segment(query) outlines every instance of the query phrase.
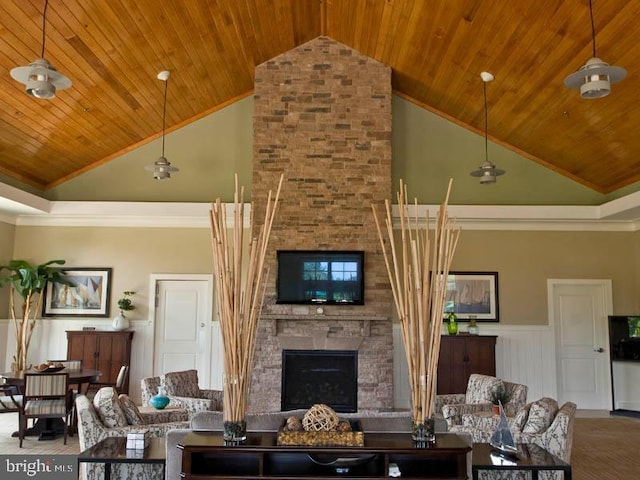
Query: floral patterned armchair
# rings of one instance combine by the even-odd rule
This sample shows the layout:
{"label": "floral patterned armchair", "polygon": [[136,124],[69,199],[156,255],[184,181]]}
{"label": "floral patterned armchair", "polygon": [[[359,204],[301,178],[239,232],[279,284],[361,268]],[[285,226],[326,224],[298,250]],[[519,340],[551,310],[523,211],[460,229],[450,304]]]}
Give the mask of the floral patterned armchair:
{"label": "floral patterned armchair", "polygon": [[[126,437],[128,433],[137,432],[147,432],[154,437],[164,437],[169,430],[189,427],[188,414],[184,409],[177,410],[145,412],[140,412],[130,399],[125,395],[118,396],[114,387],[103,387],[94,395],[93,402],[84,395],[78,395],[75,400],[78,419],[78,432],[81,452],[108,437]],[[116,480],[126,480],[134,478],[138,480],[154,480],[163,477],[163,465],[143,464],[117,464],[112,466],[111,479]],[[82,464],[82,480],[102,480],[104,476],[104,465],[97,463]]]}
{"label": "floral patterned armchair", "polygon": [[[559,408],[556,400],[546,397],[528,404],[519,410],[515,416],[508,419],[514,439],[517,444],[532,443],[536,444],[570,464],[576,404],[572,402],[567,402]],[[471,435],[474,443],[486,443],[496,429],[499,420],[499,416],[480,416],[466,413],[463,417],[463,424],[454,426],[449,430],[455,433],[466,433]],[[527,472],[522,471],[500,472],[480,471],[479,480],[528,480]],[[545,471],[539,473],[539,480],[562,480],[562,472]]]}
{"label": "floral patterned armchair", "polygon": [[462,415],[467,414],[492,410],[492,399],[498,390],[504,388],[506,395],[510,400],[502,405],[507,414],[515,415],[516,411],[525,406],[528,390],[526,385],[504,381],[496,377],[477,374],[473,374],[469,377],[466,393],[458,394],[437,395],[435,402],[436,412],[442,412],[449,428],[462,424]]}
{"label": "floral patterned armchair", "polygon": [[150,398],[158,394],[161,387],[170,400],[169,405],[176,406],[187,409],[192,414],[201,411],[213,410],[218,411],[222,411],[223,392],[219,390],[200,389],[198,385],[198,377],[197,370],[185,370],[187,371],[170,372],[158,377],[150,377],[141,379],[141,385],[142,401],[143,405],[149,405]]}

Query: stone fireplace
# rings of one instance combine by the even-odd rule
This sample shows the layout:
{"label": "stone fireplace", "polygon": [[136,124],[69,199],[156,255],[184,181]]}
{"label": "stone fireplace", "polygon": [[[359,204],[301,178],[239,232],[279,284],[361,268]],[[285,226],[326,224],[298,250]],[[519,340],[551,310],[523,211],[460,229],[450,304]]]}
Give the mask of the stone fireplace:
{"label": "stone fireplace", "polygon": [[[251,411],[277,411],[281,406],[282,350],[351,350],[357,352],[357,410],[393,410],[392,296],[371,207],[391,198],[391,68],[327,37],[319,37],[256,67],[252,198],[254,222],[258,225],[263,221],[268,190],[275,190],[282,173],[284,178],[280,202],[272,230],[266,261],[270,273],[267,279],[265,301],[259,323],[249,404]],[[275,303],[276,250],[365,250],[365,305],[284,305]]]}

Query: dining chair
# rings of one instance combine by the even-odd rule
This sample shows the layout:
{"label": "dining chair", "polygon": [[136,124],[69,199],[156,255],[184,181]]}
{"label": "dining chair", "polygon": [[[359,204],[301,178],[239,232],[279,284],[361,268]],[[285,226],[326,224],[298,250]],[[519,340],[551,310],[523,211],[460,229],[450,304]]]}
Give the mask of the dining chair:
{"label": "dining chair", "polygon": [[57,372],[53,373],[24,373],[24,387],[23,408],[20,416],[19,435],[19,445],[21,449],[26,430],[28,419],[63,419],[64,425],[64,444],[66,445],[69,425],[73,402],[73,393],[69,388],[69,374],[65,372]]}
{"label": "dining chair", "polygon": [[118,394],[124,393],[124,386],[128,378],[129,369],[129,365],[122,365],[116,378],[116,381],[112,383],[108,382],[92,382],[88,384],[84,394],[90,398],[94,396],[97,391],[101,388],[110,386],[115,388]]}
{"label": "dining chair", "polygon": [[21,412],[23,404],[23,396],[19,394],[17,386],[7,385],[0,385],[0,413],[10,413]]}

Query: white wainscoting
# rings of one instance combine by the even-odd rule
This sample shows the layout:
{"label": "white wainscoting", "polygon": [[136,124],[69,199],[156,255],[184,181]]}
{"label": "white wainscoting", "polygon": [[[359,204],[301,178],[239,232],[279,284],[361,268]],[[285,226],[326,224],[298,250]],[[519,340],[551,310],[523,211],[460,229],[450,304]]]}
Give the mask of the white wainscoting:
{"label": "white wainscoting", "polygon": [[[40,363],[48,359],[59,359],[66,358],[67,348],[66,330],[81,330],[85,327],[92,327],[98,330],[111,330],[112,318],[79,319],[41,318],[38,322],[33,334],[29,350],[29,361],[34,364]],[[130,330],[134,331],[131,350],[131,361],[129,377],[129,394],[134,401],[139,403],[141,397],[140,390],[140,379],[153,375],[153,342],[154,332],[153,321],[145,319],[132,319]],[[0,372],[4,372],[9,370],[15,350],[15,338],[13,330],[13,321],[6,319],[0,319]],[[211,388],[222,388],[222,352],[220,328],[218,322],[212,322],[211,326],[214,342],[211,363],[212,376],[211,381]],[[201,384],[207,383],[201,380]]]}
{"label": "white wainscoting", "polygon": [[[530,326],[501,325],[497,323],[480,323],[481,335],[497,335],[496,352],[496,375],[505,380],[528,385],[528,400],[532,401],[546,396],[557,398],[555,358],[555,347],[553,331],[549,326]],[[393,331],[394,353],[394,408],[399,409],[405,409],[410,407],[410,398],[407,368],[399,324],[394,324]]]}
{"label": "white wainscoting", "polygon": [[[496,364],[497,376],[504,379],[528,385],[529,389],[528,399],[533,400],[546,396],[556,398],[556,386],[555,353],[553,333],[549,326],[520,326],[480,323],[481,334],[498,336],[496,350]],[[86,326],[107,330],[111,328],[111,319],[69,319],[45,318],[40,320],[32,338],[29,354],[32,363],[38,363],[49,358],[66,358],[66,330],[79,330]],[[131,327],[135,332],[133,337],[130,379],[130,394],[134,401],[140,401],[140,379],[151,374],[153,367],[153,321],[145,320],[132,320]],[[399,324],[393,325],[394,362],[394,407],[398,409],[409,408],[410,400],[406,362]],[[11,320],[0,320],[0,363],[4,358],[4,365],[1,371],[8,371],[15,349]],[[213,351],[211,369],[212,374],[211,383],[212,388],[220,388],[222,381],[220,332],[218,322],[212,322]]]}
{"label": "white wainscoting", "polygon": [[614,361],[612,364],[613,384],[615,399],[614,409],[619,409],[640,411],[640,378],[640,364],[632,362]]}

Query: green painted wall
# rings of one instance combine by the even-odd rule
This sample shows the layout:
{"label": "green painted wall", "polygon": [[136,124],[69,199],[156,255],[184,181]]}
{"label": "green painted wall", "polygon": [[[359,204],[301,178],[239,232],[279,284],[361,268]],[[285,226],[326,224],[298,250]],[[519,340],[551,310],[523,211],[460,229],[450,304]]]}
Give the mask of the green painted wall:
{"label": "green painted wall", "polygon": [[[455,180],[450,204],[543,205],[597,205],[640,189],[640,183],[607,196],[599,194],[538,164],[493,143],[489,144],[489,159],[508,172],[493,185],[481,185],[468,173],[480,165],[484,158],[484,138],[456,125],[399,97],[393,97],[393,188],[396,192],[400,177],[407,182],[410,196],[425,204],[440,204],[450,177]],[[238,173],[241,185],[245,186],[249,199],[251,175],[253,98],[249,97],[167,135],[165,152],[169,162],[181,169],[168,181],[157,181],[143,168],[159,158],[161,150],[160,140],[156,140],[46,192],[45,197],[52,200],[209,202],[220,196],[225,201],[232,201],[234,173]]]}

